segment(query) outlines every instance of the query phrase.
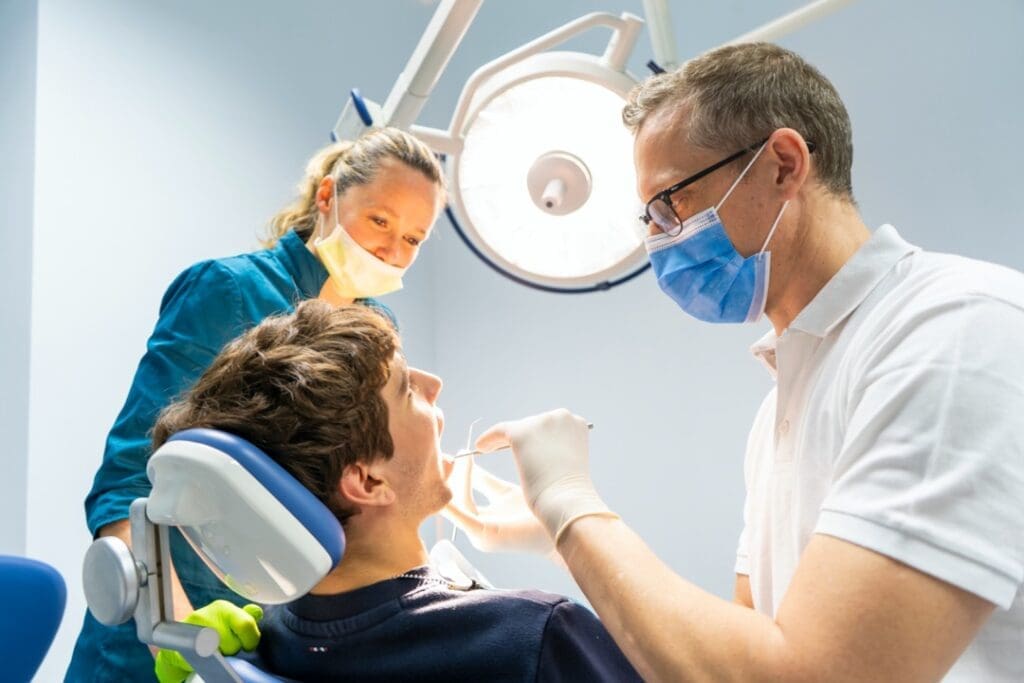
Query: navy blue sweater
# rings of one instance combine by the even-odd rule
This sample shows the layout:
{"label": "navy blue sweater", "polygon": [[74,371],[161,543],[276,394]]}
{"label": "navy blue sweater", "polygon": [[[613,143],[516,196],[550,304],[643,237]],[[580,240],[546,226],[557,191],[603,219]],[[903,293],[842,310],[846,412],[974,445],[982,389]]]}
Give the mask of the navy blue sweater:
{"label": "navy blue sweater", "polygon": [[294,603],[268,608],[261,626],[262,636],[255,663],[269,672],[300,681],[641,681],[598,619],[588,609],[564,597],[534,590],[452,589],[428,566],[409,571],[406,578],[395,578],[345,593],[328,596],[307,595]]}

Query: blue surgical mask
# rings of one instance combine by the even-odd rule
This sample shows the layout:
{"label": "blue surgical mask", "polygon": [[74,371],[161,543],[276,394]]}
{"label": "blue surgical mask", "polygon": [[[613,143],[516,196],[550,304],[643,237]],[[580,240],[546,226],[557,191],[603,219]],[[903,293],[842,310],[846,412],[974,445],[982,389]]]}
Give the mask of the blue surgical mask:
{"label": "blue surgical mask", "polygon": [[764,313],[770,270],[770,252],[765,250],[788,204],[784,203],[772,226],[760,252],[747,258],[738,253],[724,230],[718,211],[763,150],[762,146],[716,206],[707,209],[683,221],[681,232],[675,236],[664,234],[647,237],[645,244],[659,287],[687,313],[702,321],[719,323],[756,322]]}

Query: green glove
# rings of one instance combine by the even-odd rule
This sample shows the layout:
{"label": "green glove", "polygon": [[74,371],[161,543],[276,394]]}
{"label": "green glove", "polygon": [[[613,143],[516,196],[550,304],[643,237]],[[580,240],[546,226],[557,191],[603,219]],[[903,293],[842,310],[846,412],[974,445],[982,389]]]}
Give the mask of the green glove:
{"label": "green glove", "polygon": [[[210,604],[193,612],[182,621],[186,623],[215,629],[220,637],[219,651],[226,656],[236,655],[241,648],[251,652],[257,647],[260,637],[258,622],[263,618],[263,611],[258,605],[248,604],[241,608],[226,600],[216,600]],[[157,679],[160,683],[182,683],[195,670],[179,652],[170,650],[159,650],[155,660],[155,671]]]}

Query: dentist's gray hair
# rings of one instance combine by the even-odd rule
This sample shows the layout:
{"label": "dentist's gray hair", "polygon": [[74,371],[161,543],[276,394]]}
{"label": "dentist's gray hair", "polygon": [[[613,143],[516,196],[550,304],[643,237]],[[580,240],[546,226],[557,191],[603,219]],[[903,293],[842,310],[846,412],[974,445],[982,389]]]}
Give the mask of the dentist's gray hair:
{"label": "dentist's gray hair", "polygon": [[693,59],[676,70],[651,77],[634,87],[622,112],[623,123],[636,134],[652,114],[665,108],[688,111],[688,143],[728,154],[753,144],[780,128],[792,128],[817,145],[811,163],[818,182],[833,195],[853,202],[851,171],[853,156],[851,123],[846,109],[833,85],[814,67],[793,52],[769,43],[749,43],[715,49]]}

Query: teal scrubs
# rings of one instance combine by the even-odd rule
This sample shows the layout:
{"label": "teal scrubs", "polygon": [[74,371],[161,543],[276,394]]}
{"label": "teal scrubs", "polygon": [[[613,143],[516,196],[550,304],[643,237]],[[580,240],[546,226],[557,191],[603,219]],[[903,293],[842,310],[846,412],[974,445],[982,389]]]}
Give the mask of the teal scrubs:
{"label": "teal scrubs", "polygon": [[[270,315],[292,312],[299,301],[317,297],[329,275],[296,232],[290,230],[272,248],[238,256],[201,262],[185,270],[172,282],[161,301],[159,317],[136,372],[126,401],[108,436],[103,459],[85,503],[88,527],[94,536],[105,525],[128,517],[131,502],[150,493],[145,467],[151,450],[150,431],[159,412],[196,381],[225,344]],[[137,641],[134,620],[117,627],[103,627],[87,612],[65,680],[97,683],[154,680],[153,659],[146,646]],[[172,556],[179,578],[193,606],[200,607],[218,598],[242,604],[242,599],[225,587],[194,553],[176,529],[171,530]],[[359,301],[379,310],[395,323],[391,311],[373,299]]]}

